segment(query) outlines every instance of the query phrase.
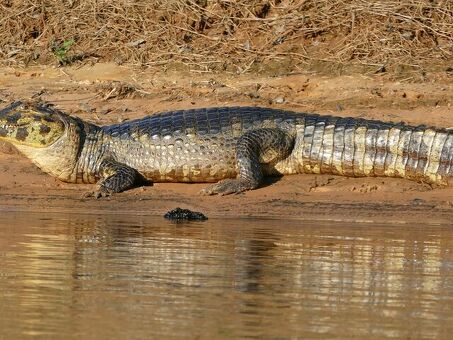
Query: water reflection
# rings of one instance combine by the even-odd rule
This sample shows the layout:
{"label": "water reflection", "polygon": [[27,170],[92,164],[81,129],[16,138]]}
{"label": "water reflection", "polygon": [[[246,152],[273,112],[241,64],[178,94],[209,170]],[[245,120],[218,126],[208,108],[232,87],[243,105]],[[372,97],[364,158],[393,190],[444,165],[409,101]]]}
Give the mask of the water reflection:
{"label": "water reflection", "polygon": [[344,337],[448,338],[453,329],[453,228],[446,226],[401,225],[389,226],[329,223],[324,224],[295,221],[251,220],[212,220],[196,223],[174,224],[161,218],[129,216],[52,215],[3,213],[0,226],[0,338],[8,339],[28,335],[37,335],[46,338],[137,338],[162,337],[239,338]]}

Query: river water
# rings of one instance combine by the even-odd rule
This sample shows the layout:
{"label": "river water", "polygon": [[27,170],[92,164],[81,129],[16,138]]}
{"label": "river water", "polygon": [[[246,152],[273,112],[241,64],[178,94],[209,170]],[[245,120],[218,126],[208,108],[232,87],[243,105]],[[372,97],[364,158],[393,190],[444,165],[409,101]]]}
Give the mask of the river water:
{"label": "river water", "polygon": [[55,339],[171,339],[175,338],[200,339],[254,338],[265,339],[332,338],[361,338],[448,339],[453,333],[453,227],[438,225],[388,225],[249,219],[211,219],[205,222],[172,223],[160,217],[121,215],[40,214],[1,212],[0,227],[0,339],[30,338]]}

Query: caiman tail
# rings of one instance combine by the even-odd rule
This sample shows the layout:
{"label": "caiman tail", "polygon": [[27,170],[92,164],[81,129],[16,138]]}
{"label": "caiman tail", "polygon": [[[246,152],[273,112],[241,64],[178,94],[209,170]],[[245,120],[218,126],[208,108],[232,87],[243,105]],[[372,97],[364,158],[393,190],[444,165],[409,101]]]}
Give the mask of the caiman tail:
{"label": "caiman tail", "polygon": [[421,126],[409,126],[402,123],[398,124],[351,118],[328,117],[308,115],[305,120],[303,136],[299,141],[300,145],[295,145],[295,150],[301,150],[301,172],[310,173],[326,173],[353,177],[378,176],[399,177],[437,185],[448,185],[453,176],[453,133],[447,130]]}

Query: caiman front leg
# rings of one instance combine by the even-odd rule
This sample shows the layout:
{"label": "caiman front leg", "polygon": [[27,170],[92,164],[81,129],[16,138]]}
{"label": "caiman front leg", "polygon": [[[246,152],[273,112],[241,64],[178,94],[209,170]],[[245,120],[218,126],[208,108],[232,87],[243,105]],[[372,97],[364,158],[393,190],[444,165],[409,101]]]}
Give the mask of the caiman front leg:
{"label": "caiman front leg", "polygon": [[101,178],[97,184],[98,187],[96,191],[86,193],[83,197],[92,197],[99,198],[108,196],[112,194],[121,192],[133,187],[139,176],[136,170],[122,163],[117,162],[112,159],[104,159],[99,168],[99,174]]}
{"label": "caiman front leg", "polygon": [[238,141],[236,147],[236,163],[238,171],[238,175],[236,179],[226,179],[221,181],[202,190],[200,194],[213,195],[217,194],[222,195],[235,194],[254,189],[260,185],[264,176],[262,166],[264,164],[274,164],[283,159],[289,156],[293,148],[295,139],[295,135],[277,128],[263,128],[246,132]]}

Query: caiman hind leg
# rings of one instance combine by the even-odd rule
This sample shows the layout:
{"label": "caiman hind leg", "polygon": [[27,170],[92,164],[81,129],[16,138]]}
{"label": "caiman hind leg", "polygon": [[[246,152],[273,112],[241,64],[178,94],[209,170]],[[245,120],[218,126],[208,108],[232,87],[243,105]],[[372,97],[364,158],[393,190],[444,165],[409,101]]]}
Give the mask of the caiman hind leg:
{"label": "caiman hind leg", "polygon": [[274,164],[290,155],[294,145],[295,136],[285,131],[275,128],[263,128],[249,131],[239,138],[236,147],[236,163],[238,174],[237,179],[225,179],[202,190],[201,194],[212,195],[218,194],[221,195],[236,194],[248,190],[256,189],[261,183],[264,175],[263,173],[262,164]]}
{"label": "caiman hind leg", "polygon": [[98,187],[96,191],[86,193],[83,197],[94,197],[96,198],[109,196],[114,193],[118,193],[124,191],[133,187],[136,182],[140,177],[136,170],[124,164],[117,162],[112,159],[106,159],[102,161],[99,170],[99,174],[101,178],[97,184]]}

